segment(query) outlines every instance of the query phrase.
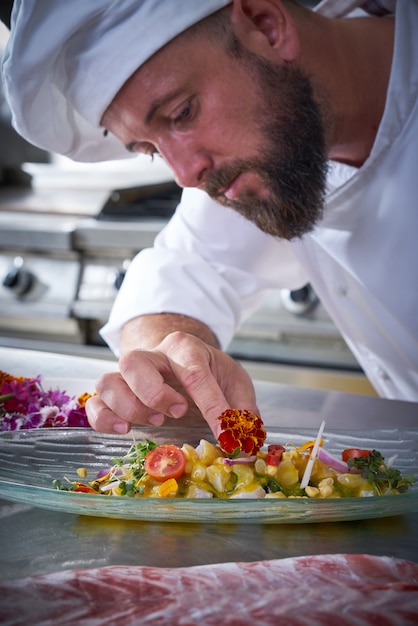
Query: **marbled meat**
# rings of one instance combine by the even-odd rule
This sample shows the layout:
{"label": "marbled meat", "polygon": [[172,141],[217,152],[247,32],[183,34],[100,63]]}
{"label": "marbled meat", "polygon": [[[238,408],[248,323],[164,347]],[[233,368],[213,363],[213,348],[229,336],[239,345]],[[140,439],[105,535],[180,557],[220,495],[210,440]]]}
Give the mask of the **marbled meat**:
{"label": "marbled meat", "polygon": [[248,563],[230,563],[166,569],[143,566],[112,566],[90,569],[69,570],[0,583],[0,623],[4,626],[73,626],[77,624],[84,626],[249,626],[328,626],[380,625],[415,626],[418,622],[418,563],[393,558],[362,555],[337,554],[299,557]]}

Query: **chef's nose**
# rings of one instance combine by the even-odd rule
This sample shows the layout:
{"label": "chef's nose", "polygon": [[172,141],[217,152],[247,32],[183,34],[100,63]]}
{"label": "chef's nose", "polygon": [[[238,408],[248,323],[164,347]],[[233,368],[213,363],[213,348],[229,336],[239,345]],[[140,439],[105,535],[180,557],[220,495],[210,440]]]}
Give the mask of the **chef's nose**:
{"label": "chef's nose", "polygon": [[164,157],[168,165],[172,169],[177,184],[182,187],[203,187],[209,172],[213,168],[213,163],[210,155],[207,151],[194,149],[189,146],[187,147],[179,147],[173,150],[162,151]]}

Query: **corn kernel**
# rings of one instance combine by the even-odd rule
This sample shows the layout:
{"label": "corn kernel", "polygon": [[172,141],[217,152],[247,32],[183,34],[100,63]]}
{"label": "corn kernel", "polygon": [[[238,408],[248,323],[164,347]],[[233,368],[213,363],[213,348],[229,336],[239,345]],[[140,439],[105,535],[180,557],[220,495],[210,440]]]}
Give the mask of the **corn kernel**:
{"label": "corn kernel", "polygon": [[316,498],[320,496],[320,490],[316,487],[308,486],[305,488],[305,492],[308,497],[312,498]]}
{"label": "corn kernel", "polygon": [[77,468],[76,472],[79,477],[85,478],[87,476],[87,472],[86,468],[82,467],[78,467],[80,468]]}
{"label": "corn kernel", "polygon": [[334,495],[334,483],[333,478],[329,477],[320,481],[318,485],[319,490],[320,494],[320,497],[325,498],[327,498],[333,495]]}
{"label": "corn kernel", "polygon": [[255,461],[255,469],[256,473],[261,474],[267,473],[266,472],[267,466],[266,462],[263,459],[259,458]]}

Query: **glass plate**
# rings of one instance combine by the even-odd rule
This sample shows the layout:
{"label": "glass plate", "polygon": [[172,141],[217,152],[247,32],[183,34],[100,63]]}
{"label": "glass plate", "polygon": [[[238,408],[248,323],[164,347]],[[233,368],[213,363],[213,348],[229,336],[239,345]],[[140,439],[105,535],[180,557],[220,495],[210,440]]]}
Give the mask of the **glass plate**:
{"label": "glass plate", "polygon": [[[324,522],[383,517],[418,511],[418,488],[416,483],[407,494],[377,497],[321,499],[258,499],[254,500],[200,499],[129,498],[58,491],[52,488],[52,481],[67,476],[72,480],[76,479],[76,469],[84,466],[88,471],[88,477],[94,478],[98,470],[111,466],[113,457],[122,457],[132,443],[132,435],[104,435],[88,429],[44,429],[0,433],[0,498],[48,509],[83,515],[146,521],[226,523],[270,523],[279,524]],[[331,453],[338,454],[346,447],[374,448],[381,451],[387,460],[392,454],[400,454],[395,466],[406,474],[418,472],[418,429],[388,429],[376,431],[362,430],[360,438],[347,431],[326,431],[325,446]],[[185,441],[195,446],[203,438],[210,439],[207,428],[168,427],[134,429],[136,441],[148,438],[160,444],[166,442],[182,445]],[[267,443],[283,443],[292,442],[299,445],[317,434],[309,429],[288,429],[268,428]]]}

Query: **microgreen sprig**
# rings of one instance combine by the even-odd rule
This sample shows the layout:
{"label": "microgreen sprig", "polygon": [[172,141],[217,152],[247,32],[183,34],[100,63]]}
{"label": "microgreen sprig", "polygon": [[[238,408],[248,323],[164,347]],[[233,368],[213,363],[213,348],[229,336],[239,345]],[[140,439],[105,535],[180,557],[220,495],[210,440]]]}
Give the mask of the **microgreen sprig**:
{"label": "microgreen sprig", "polygon": [[400,471],[387,465],[383,456],[379,451],[374,450],[366,457],[361,457],[349,459],[347,463],[350,469],[354,468],[360,471],[362,476],[371,484],[379,495],[396,489],[400,493],[404,493],[416,480],[414,475],[403,476]]}

